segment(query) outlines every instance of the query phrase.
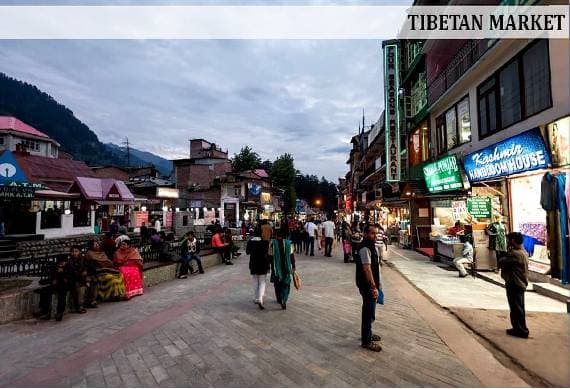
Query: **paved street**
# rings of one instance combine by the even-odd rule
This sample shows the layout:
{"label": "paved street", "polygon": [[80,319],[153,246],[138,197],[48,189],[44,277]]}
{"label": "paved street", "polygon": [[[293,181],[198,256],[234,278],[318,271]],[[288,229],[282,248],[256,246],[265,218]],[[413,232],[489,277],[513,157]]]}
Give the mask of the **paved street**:
{"label": "paved street", "polygon": [[304,281],[301,292],[294,291],[285,312],[275,302],[272,288],[268,289],[267,309],[261,312],[252,301],[247,259],[237,260],[235,266],[219,266],[209,269],[205,275],[169,282],[146,290],[145,295],[126,302],[105,304],[85,315],[67,314],[62,323],[27,321],[0,326],[0,386],[87,386],[106,387],[129,386],[356,386],[454,386],[467,387],[490,386],[525,386],[524,382],[494,359],[491,354],[472,337],[453,316],[435,306],[412,287],[395,271],[386,267],[383,271],[386,305],[378,309],[375,331],[382,335],[384,351],[377,354],[359,348],[360,299],[354,284],[354,267],[342,262],[339,251],[333,259],[299,257],[298,269]]}

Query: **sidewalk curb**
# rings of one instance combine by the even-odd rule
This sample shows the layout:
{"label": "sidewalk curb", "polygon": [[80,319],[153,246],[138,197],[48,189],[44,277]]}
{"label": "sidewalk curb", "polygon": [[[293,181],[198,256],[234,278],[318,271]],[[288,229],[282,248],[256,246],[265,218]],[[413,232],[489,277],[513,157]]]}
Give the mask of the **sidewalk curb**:
{"label": "sidewalk curb", "polygon": [[[526,382],[533,386],[548,387],[558,387],[547,380],[547,379],[538,375],[524,366],[518,359],[509,354],[504,350],[495,342],[478,331],[466,321],[464,320],[451,309],[447,309],[451,314],[474,334],[488,342],[490,346],[492,346],[495,351],[501,354],[502,357],[507,358],[511,362],[518,368],[525,372],[532,379],[538,381],[534,383]],[[538,383],[540,385],[534,385]]]}

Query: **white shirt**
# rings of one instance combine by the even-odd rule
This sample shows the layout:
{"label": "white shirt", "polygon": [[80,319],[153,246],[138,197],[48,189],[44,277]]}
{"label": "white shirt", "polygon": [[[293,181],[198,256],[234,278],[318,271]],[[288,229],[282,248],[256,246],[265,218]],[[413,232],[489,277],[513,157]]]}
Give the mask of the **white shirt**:
{"label": "white shirt", "polygon": [[310,237],[315,237],[315,231],[317,230],[317,226],[312,222],[309,222],[305,224],[305,228],[308,233]]}
{"label": "white shirt", "polygon": [[334,238],[335,228],[335,223],[329,220],[325,222],[324,221],[323,226],[324,236],[327,238]]}
{"label": "white shirt", "polygon": [[158,232],[162,231],[161,230],[161,224],[159,220],[158,219],[155,223],[155,230]]}

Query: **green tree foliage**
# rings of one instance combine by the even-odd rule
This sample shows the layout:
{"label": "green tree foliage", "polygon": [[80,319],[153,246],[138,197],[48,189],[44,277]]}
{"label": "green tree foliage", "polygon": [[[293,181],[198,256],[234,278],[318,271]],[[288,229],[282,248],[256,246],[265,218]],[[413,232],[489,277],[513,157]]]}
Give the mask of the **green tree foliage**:
{"label": "green tree foliage", "polygon": [[321,179],[314,175],[299,175],[296,178],[296,192],[299,198],[305,199],[311,206],[315,206],[315,202],[318,198],[321,202],[320,209],[329,214],[333,212],[337,208],[338,202],[338,191],[335,183],[327,181],[325,177],[321,177]]}
{"label": "green tree foliage", "polygon": [[261,159],[257,153],[253,151],[251,147],[247,146],[241,148],[240,152],[234,155],[232,159],[232,167],[233,171],[237,172],[241,172],[258,168],[261,164]]}
{"label": "green tree foliage", "polygon": [[289,212],[294,209],[296,200],[295,182],[296,176],[296,170],[294,166],[294,159],[290,154],[286,153],[277,158],[273,163],[270,172],[270,179],[275,186],[284,190],[284,204],[285,212]]}

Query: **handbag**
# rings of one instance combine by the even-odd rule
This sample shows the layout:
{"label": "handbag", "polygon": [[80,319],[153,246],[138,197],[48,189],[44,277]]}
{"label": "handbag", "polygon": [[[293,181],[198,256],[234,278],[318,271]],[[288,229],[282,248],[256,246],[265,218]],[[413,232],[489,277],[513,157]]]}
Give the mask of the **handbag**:
{"label": "handbag", "polygon": [[384,303],[384,296],[383,289],[379,287],[378,292],[377,304],[379,304],[383,305]]}
{"label": "handbag", "polygon": [[299,275],[295,270],[293,273],[293,281],[295,289],[299,290],[300,289],[302,285],[302,281],[300,276]]}

